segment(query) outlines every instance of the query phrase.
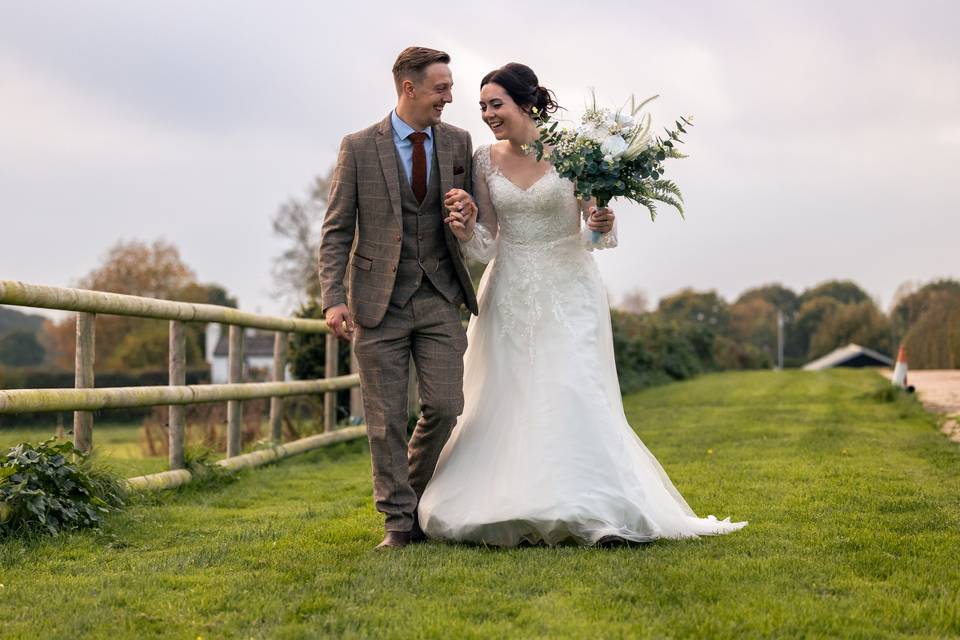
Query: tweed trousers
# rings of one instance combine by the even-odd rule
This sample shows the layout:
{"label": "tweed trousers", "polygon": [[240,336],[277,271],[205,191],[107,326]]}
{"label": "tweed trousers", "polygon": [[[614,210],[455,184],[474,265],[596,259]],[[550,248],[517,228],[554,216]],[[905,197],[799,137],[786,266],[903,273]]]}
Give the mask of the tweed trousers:
{"label": "tweed trousers", "polygon": [[[448,301],[425,277],[419,288],[403,306],[390,305],[382,322],[372,329],[358,324],[354,346],[361,378],[361,387],[373,468],[374,499],[377,510],[385,515],[386,531],[410,531],[417,503],[433,473],[439,456],[463,407],[463,357],[467,344],[466,334],[460,320],[459,307],[463,300],[462,294],[453,302]],[[411,437],[407,443],[409,364],[412,357],[418,373],[421,414]]]}

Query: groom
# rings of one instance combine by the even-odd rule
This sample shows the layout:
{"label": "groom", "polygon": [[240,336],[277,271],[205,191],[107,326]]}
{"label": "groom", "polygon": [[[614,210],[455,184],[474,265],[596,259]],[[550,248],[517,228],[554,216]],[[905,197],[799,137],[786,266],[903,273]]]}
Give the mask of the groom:
{"label": "groom", "polygon": [[[425,539],[416,518],[416,507],[463,405],[463,358],[467,341],[458,310],[462,304],[477,315],[477,300],[459,243],[444,221],[448,211],[462,213],[462,219],[475,220],[476,207],[468,192],[472,190],[472,144],[468,132],[440,122],[444,106],[452,102],[452,79],[448,53],[412,46],[400,53],[392,69],[399,102],[384,120],[343,139],[330,191],[319,253],[322,304],[328,325],[339,338],[354,341],[371,453],[375,506],[385,517],[386,534],[378,549],[401,547]],[[408,444],[406,437],[409,361],[412,356],[418,373],[421,415]]]}

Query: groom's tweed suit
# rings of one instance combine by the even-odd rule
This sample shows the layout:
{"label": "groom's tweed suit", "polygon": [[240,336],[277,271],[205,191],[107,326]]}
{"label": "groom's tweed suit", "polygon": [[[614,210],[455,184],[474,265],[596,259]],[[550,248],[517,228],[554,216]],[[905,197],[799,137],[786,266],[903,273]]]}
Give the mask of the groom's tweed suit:
{"label": "groom's tweed suit", "polygon": [[[462,302],[476,315],[477,301],[459,244],[444,223],[443,195],[452,188],[472,189],[472,146],[468,132],[443,124],[433,126],[434,157],[425,200],[418,204],[396,153],[390,116],[380,123],[344,138],[330,192],[320,247],[320,273],[323,309],[346,302],[357,324],[355,344],[372,459],[375,502],[378,510],[386,515],[386,530],[405,531],[411,528],[416,504],[433,472],[438,457],[463,406],[462,375],[466,338],[457,309]],[[409,360],[412,355],[418,371],[422,415],[408,444],[406,439]]]}

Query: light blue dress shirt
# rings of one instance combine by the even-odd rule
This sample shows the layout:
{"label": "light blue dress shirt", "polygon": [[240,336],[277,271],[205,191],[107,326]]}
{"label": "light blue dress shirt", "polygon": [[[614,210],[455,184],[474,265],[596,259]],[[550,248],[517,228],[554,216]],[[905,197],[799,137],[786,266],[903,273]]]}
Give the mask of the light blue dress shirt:
{"label": "light blue dress shirt", "polygon": [[[401,119],[394,110],[391,114],[393,137],[394,142],[400,160],[405,170],[408,183],[412,184],[413,142],[406,137],[411,133],[417,131]],[[426,158],[426,179],[429,184],[433,155],[433,135],[432,126],[424,131],[428,136],[423,142]]]}

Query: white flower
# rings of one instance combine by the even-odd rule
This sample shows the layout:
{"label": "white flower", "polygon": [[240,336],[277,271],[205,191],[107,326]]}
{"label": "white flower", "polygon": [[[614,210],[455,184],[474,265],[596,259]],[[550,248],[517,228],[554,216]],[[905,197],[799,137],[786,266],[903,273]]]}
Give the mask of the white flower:
{"label": "white flower", "polygon": [[608,138],[609,134],[606,127],[595,125],[585,125],[579,128],[578,133],[584,137],[594,141],[602,143]]}
{"label": "white flower", "polygon": [[627,130],[633,129],[636,125],[635,119],[630,115],[625,113],[621,113],[616,116],[616,121],[622,129]]}
{"label": "white flower", "polygon": [[614,158],[619,158],[628,149],[628,144],[621,135],[612,135],[603,140],[601,145],[601,149],[605,156],[610,156]]}

